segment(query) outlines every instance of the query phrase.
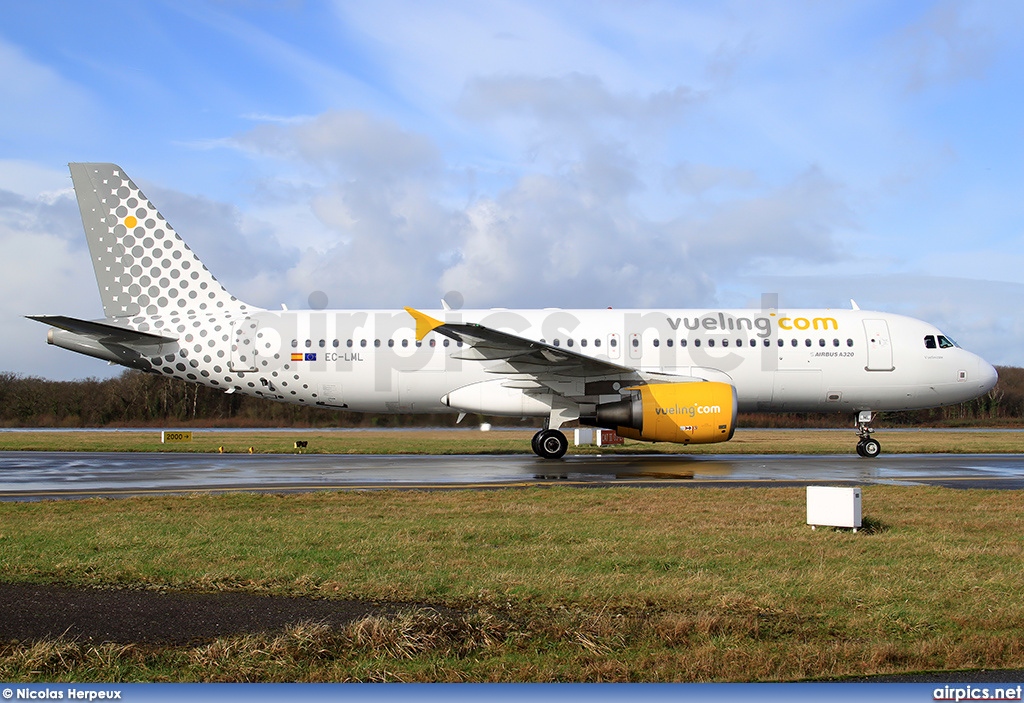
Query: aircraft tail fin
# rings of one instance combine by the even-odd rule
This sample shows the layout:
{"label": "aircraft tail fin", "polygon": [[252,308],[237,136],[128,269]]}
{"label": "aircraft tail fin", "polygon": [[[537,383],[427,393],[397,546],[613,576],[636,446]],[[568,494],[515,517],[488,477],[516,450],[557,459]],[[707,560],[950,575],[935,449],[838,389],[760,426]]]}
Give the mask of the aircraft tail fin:
{"label": "aircraft tail fin", "polygon": [[165,315],[185,317],[216,312],[240,314],[248,308],[221,285],[130,178],[115,163],[70,163],[70,169],[106,318]]}

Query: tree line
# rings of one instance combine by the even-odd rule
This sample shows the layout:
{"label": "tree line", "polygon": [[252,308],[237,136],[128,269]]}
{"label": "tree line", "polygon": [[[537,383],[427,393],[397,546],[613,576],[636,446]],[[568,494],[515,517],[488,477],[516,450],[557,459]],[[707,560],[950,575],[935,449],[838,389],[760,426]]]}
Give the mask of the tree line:
{"label": "tree line", "polygon": [[[184,382],[177,379],[128,370],[116,378],[57,381],[0,372],[0,427],[216,426],[229,427],[365,427],[406,426],[453,426],[457,417],[450,414],[424,415],[370,415],[273,402]],[[883,414],[878,424],[915,426],[1008,426],[1024,424],[1024,368],[999,367],[999,382],[988,394],[970,402],[944,408]],[[748,413],[740,415],[740,427],[847,427],[852,420],[845,414]],[[472,416],[470,422],[490,421],[496,424],[534,426],[538,421]]]}

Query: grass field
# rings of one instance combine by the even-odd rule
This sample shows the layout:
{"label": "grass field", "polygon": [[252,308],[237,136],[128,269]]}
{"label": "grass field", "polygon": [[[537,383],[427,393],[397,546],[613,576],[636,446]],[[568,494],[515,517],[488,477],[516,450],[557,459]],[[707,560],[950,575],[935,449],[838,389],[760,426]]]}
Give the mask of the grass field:
{"label": "grass field", "polygon": [[[307,453],[358,454],[489,454],[530,453],[530,439],[534,430],[507,430],[486,432],[450,429],[385,431],[365,430],[339,432],[298,429],[286,432],[194,430],[192,442],[160,444],[160,431],[28,432],[10,431],[0,432],[0,450],[81,451],[248,452],[251,447],[254,453],[293,453],[295,440],[308,441]],[[726,443],[689,446],[667,443],[650,443],[627,440],[623,447],[570,447],[569,453],[649,453],[750,454],[796,453],[801,454],[852,454],[856,443],[856,433],[851,430],[798,430],[738,429],[733,440]],[[1024,451],[1024,433],[992,431],[970,431],[944,430],[883,432],[875,433],[885,453],[1014,453]]]}
{"label": "grass field", "polygon": [[[339,632],[309,623],[275,635],[241,636],[185,647],[86,644],[61,640],[0,644],[0,680],[431,681],[774,681],[928,670],[1024,668],[1024,513],[1019,492],[871,486],[862,489],[866,530],[858,533],[807,528],[803,489],[605,489],[537,488],[495,491],[401,492],[163,497],[0,504],[0,572],[8,582],[50,582],[90,587],[239,591],[407,603],[407,614],[365,619]],[[443,616],[425,605],[451,608]]]}

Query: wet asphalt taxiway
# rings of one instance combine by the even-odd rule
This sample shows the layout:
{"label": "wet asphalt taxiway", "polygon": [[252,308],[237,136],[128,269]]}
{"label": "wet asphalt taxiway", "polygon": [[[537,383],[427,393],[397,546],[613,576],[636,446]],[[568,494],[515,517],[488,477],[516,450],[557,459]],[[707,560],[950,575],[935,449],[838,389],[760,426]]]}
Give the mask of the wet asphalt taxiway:
{"label": "wet asphalt taxiway", "polygon": [[934,485],[961,488],[1024,489],[1024,454],[957,455],[943,454],[883,455],[873,460],[851,455],[570,455],[559,461],[542,460],[531,455],[466,455],[462,456],[278,454],[274,455],[167,453],[0,452],[0,500],[30,500],[170,493],[250,491],[295,492],[334,490],[491,488],[551,484],[597,487],[612,485],[688,486],[899,485]]}

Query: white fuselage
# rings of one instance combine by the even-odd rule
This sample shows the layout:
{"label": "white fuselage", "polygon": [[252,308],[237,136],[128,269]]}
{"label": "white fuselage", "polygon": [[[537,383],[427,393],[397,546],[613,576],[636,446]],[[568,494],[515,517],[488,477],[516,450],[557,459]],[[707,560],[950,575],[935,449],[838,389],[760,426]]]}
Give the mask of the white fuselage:
{"label": "white fuselage", "polygon": [[[735,386],[741,410],[850,412],[914,409],[953,404],[973,398],[993,387],[996,371],[980,357],[951,344],[934,326],[905,316],[857,310],[498,310],[437,311],[446,322],[472,322],[647,372],[725,382]],[[458,410],[441,401],[450,392],[471,384],[497,379],[493,366],[462,358],[461,344],[433,332],[417,343],[413,319],[402,310],[327,311],[249,311],[248,316],[232,320],[191,318],[180,342],[146,355],[156,371],[232,391],[306,405],[341,408],[361,412],[431,413]]]}

